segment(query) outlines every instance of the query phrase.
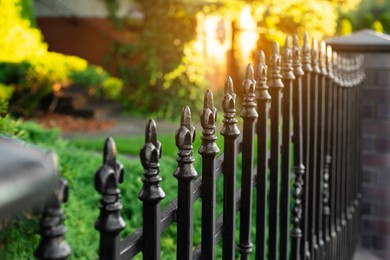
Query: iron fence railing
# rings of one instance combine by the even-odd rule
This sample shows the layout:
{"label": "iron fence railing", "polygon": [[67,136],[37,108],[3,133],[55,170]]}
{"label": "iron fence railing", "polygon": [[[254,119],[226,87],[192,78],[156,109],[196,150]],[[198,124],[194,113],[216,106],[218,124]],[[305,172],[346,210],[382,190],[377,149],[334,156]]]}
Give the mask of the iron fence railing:
{"label": "iron fence railing", "polygon": [[[264,54],[260,50],[258,62],[254,68],[249,64],[246,70],[246,78],[242,85],[244,96],[240,115],[243,119],[243,133],[237,128],[235,97],[232,79],[228,77],[222,102],[224,112],[222,134],[224,138],[224,151],[217,157],[220,150],[216,144],[216,111],[211,91],[206,91],[204,99],[204,107],[201,113],[202,141],[199,151],[202,157],[202,167],[199,176],[193,165],[193,143],[195,136],[195,129],[191,122],[190,108],[183,107],[180,126],[176,133],[176,144],[178,148],[178,167],[174,174],[178,182],[178,196],[164,208],[160,208],[160,201],[166,196],[160,185],[160,171],[161,144],[158,140],[156,126],[153,120],[148,121],[146,128],[146,142],[140,153],[142,165],[144,169],[143,184],[139,197],[143,204],[143,226],[121,241],[120,234],[125,225],[120,212],[122,207],[119,185],[124,179],[123,168],[116,160],[115,141],[107,138],[104,148],[104,162],[95,175],[95,188],[101,194],[100,213],[95,226],[100,233],[99,259],[129,259],[141,252],[144,259],[160,259],[160,234],[172,224],[177,224],[177,259],[215,259],[217,242],[222,239],[222,259],[234,259],[238,251],[242,259],[307,259],[351,259],[359,239],[361,188],[361,87],[364,76],[362,55],[338,55],[322,42],[319,47],[314,39],[311,48],[305,33],[303,47],[299,46],[297,36],[291,42],[287,37],[281,58],[278,44],[274,44],[270,59],[269,80]],[[42,222],[42,239],[37,256],[43,259],[65,259],[70,250],[64,250],[62,213],[57,207],[54,211],[49,208],[47,212],[56,217],[43,217]],[[198,246],[193,243],[193,204],[198,198],[202,201],[201,226],[201,242]],[[216,216],[216,178],[223,178],[223,214]],[[241,187],[236,188],[237,155],[242,152],[242,166]],[[252,205],[254,188],[257,192],[256,205]],[[251,225],[256,227],[255,238],[251,237]],[[252,210],[256,206],[256,218],[252,221]],[[238,231],[235,226],[238,214],[240,218]],[[58,239],[49,239],[55,232]],[[257,152],[254,147],[257,133]],[[236,242],[236,232],[240,233]]]}

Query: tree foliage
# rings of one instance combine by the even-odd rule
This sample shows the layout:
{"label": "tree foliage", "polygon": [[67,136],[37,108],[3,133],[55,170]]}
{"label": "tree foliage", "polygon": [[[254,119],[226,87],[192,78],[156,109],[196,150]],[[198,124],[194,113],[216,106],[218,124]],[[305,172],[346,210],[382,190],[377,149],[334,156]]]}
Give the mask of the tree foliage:
{"label": "tree foliage", "polygon": [[[85,71],[88,67],[87,61],[78,57],[48,51],[48,46],[43,40],[41,32],[35,26],[35,19],[32,10],[32,0],[0,0],[0,46],[1,50],[0,55],[0,98],[4,100],[10,100],[10,107],[16,114],[25,114],[31,112],[32,110],[42,108],[42,100],[51,96],[54,91],[57,91],[73,82],[72,75]],[[95,93],[108,97],[117,97],[123,84],[116,79],[110,78],[105,71],[107,81],[100,83],[100,87]],[[85,85],[89,88],[94,86]]]}
{"label": "tree foliage", "polygon": [[385,33],[390,33],[390,2],[383,0],[362,0],[360,4],[357,8],[344,12],[340,15],[338,28],[337,33],[342,35],[345,34],[343,24],[347,20],[348,20],[353,31],[364,29],[372,29],[378,32]]}

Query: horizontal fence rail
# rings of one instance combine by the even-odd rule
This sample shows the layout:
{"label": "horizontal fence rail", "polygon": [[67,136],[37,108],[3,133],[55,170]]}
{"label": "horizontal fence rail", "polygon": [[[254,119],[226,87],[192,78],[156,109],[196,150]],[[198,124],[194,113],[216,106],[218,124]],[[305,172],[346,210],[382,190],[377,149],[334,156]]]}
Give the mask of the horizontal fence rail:
{"label": "horizontal fence rail", "polygon": [[[221,135],[224,139],[222,153],[216,143],[217,110],[214,106],[213,93],[208,90],[204,97],[204,106],[200,117],[202,129],[201,144],[198,151],[202,158],[202,166],[198,173],[194,167],[193,146],[196,131],[191,121],[190,107],[184,107],[181,114],[181,121],[175,136],[176,145],[178,149],[177,168],[173,175],[178,181],[177,198],[161,209],[160,202],[166,196],[161,187],[160,166],[159,161],[162,155],[162,144],[158,141],[157,126],[153,120],[148,120],[145,131],[145,143],[140,152],[141,163],[144,169],[142,180],[143,186],[138,196],[143,204],[143,225],[127,237],[121,240],[120,232],[126,227],[121,215],[121,193],[119,186],[124,177],[124,168],[116,159],[115,141],[110,137],[105,141],[103,155],[103,164],[95,173],[95,187],[100,195],[100,212],[94,227],[101,233],[98,254],[101,260],[129,259],[142,252],[143,259],[161,259],[161,239],[165,230],[172,225],[177,224],[177,240],[176,251],[177,259],[215,259],[219,240],[222,240],[222,259],[229,259],[322,259],[351,259],[359,241],[361,197],[361,117],[362,83],[364,79],[363,60],[362,55],[339,55],[323,42],[318,45],[315,38],[309,46],[309,37],[305,33],[301,47],[298,37],[287,38],[282,53],[278,44],[274,43],[268,70],[263,51],[259,52],[257,64],[253,67],[250,63],[246,69],[246,77],[242,84],[243,100],[240,115],[243,121],[242,134],[237,126],[236,111],[236,96],[231,77],[227,78],[222,103],[223,115]],[[67,199],[67,184],[60,182],[55,202],[48,204],[42,219],[41,230],[42,239],[36,254],[39,259],[65,259],[71,252],[64,238],[63,214],[59,204]],[[201,242],[194,245],[194,202],[201,199]],[[223,178],[223,213],[217,216],[217,182],[217,178]],[[238,172],[241,172],[241,187],[237,187]],[[238,156],[241,152],[242,163],[238,164]]]}

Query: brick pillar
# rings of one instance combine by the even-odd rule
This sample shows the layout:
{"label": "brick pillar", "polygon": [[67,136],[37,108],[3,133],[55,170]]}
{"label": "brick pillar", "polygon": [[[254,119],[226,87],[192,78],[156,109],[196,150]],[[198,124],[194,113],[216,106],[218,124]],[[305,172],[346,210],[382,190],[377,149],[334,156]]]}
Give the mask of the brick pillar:
{"label": "brick pillar", "polygon": [[363,89],[363,148],[362,153],[363,159],[363,216],[362,245],[384,259],[390,259],[390,53],[367,53],[365,56],[366,79]]}

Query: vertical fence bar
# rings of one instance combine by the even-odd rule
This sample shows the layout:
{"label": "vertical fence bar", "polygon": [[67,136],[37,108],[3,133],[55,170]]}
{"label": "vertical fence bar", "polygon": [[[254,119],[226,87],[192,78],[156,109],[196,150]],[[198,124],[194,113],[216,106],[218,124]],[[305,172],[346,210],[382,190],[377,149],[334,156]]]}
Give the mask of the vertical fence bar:
{"label": "vertical fence bar", "polygon": [[281,91],[283,87],[283,84],[281,80],[279,46],[275,41],[273,44],[273,52],[271,56],[271,69],[269,85],[270,89],[271,98],[271,147],[270,170],[270,190],[269,235],[269,249],[268,253],[269,259],[278,259],[278,255],[279,249],[278,245],[279,223],[279,186],[280,164],[280,126],[281,98]]}
{"label": "vertical fence bar", "polygon": [[310,162],[309,158],[310,152],[310,111],[311,75],[312,69],[310,59],[310,47],[308,38],[308,34],[305,32],[303,41],[302,52],[302,67],[304,74],[302,78],[303,85],[302,98],[302,118],[303,146],[303,160],[306,170],[306,174],[304,180],[304,187],[302,199],[303,203],[302,228],[301,259],[307,259],[310,257],[309,242],[311,235],[309,232],[308,220],[309,216],[309,178],[310,174],[309,169]]}
{"label": "vertical fence bar", "polygon": [[347,84],[347,80],[345,70],[346,65],[345,62],[345,57],[341,55],[341,70],[343,79],[342,94],[342,134],[341,138],[342,142],[341,153],[342,158],[341,161],[341,188],[340,186],[341,192],[341,229],[340,250],[340,255],[341,259],[345,259],[346,234],[346,180],[347,158],[347,90],[346,86]]}
{"label": "vertical fence bar", "polygon": [[351,82],[349,98],[350,98],[349,107],[349,113],[350,119],[349,123],[350,125],[349,144],[350,148],[349,175],[349,180],[348,182],[350,186],[349,193],[349,216],[350,218],[348,238],[349,244],[349,258],[352,258],[354,252],[355,246],[354,248],[355,240],[354,234],[355,228],[355,220],[354,215],[355,211],[354,198],[355,187],[354,182],[355,180],[353,175],[355,171],[355,154],[356,144],[355,137],[356,129],[354,126],[355,117],[355,113],[353,105],[356,102],[354,93],[355,95],[354,89],[355,90],[358,76],[356,73],[356,57],[355,55],[351,57]]}
{"label": "vertical fence bar", "polygon": [[356,94],[357,85],[359,81],[358,65],[358,61],[357,56],[354,56],[354,73],[353,77],[355,80],[351,90],[351,97],[353,101],[351,103],[351,112],[352,118],[351,127],[353,132],[351,138],[351,143],[352,145],[351,150],[352,154],[351,165],[352,167],[350,175],[352,186],[352,191],[350,201],[351,205],[352,223],[351,238],[352,242],[351,255],[354,253],[356,245],[358,241],[355,236],[359,235],[356,232],[357,228],[356,223],[357,222],[356,215],[356,210],[357,210],[355,202],[356,196],[356,180],[357,164],[356,166],[357,159],[356,155],[357,147],[357,129],[356,122],[357,118],[356,117],[358,109],[356,106],[357,101]]}
{"label": "vertical fence bar", "polygon": [[123,166],[116,161],[116,146],[114,140],[111,138],[107,138],[104,145],[103,160],[103,166],[100,167],[96,173],[95,178],[95,189],[101,194],[100,205],[100,214],[95,224],[95,228],[100,232],[99,255],[99,259],[104,260],[117,260],[120,256],[119,247],[120,237],[120,233],[125,227],[125,223],[120,214],[120,210],[122,207],[120,196],[119,183],[122,183],[124,174],[123,170]]}
{"label": "vertical fence bar", "polygon": [[305,171],[305,168],[303,164],[302,133],[302,77],[304,74],[300,59],[300,49],[297,35],[295,35],[293,39],[293,70],[295,77],[293,84],[293,128],[294,158],[294,172],[295,176],[293,193],[294,201],[294,205],[292,213],[292,217],[293,229],[291,233],[292,240],[291,253],[291,259],[294,260],[302,259],[300,256],[300,246],[302,235],[301,225],[302,205],[301,197],[304,190],[303,175]]}
{"label": "vertical fence bar", "polygon": [[283,91],[282,114],[282,146],[281,153],[282,157],[281,174],[281,182],[280,223],[280,259],[289,259],[289,244],[290,236],[289,238],[290,220],[290,173],[291,157],[290,153],[291,147],[291,136],[292,124],[291,120],[292,112],[292,88],[295,77],[293,73],[292,60],[292,50],[290,46],[290,38],[286,37],[282,60],[282,81],[284,86]]}
{"label": "vertical fence bar", "polygon": [[342,83],[343,85],[341,73],[339,66],[340,59],[338,55],[336,64],[337,72],[339,78],[338,81],[339,81],[337,91],[338,92],[337,97],[338,97],[337,102],[338,102],[337,109],[337,117],[338,121],[337,126],[337,145],[336,143],[337,151],[337,168],[336,173],[337,177],[336,181],[337,185],[336,200],[337,228],[336,239],[337,243],[336,248],[336,260],[341,258],[340,254],[341,228],[341,216],[342,204],[341,206],[342,199],[341,195],[342,191],[342,145],[342,139],[343,119],[342,115],[343,109],[343,100]]}
{"label": "vertical fence bar", "polygon": [[215,127],[217,112],[216,108],[214,106],[213,96],[211,91],[207,90],[204,97],[204,107],[201,114],[201,124],[203,129],[202,134],[202,143],[199,149],[199,152],[202,157],[202,233],[201,248],[202,259],[215,259],[215,239],[216,199],[216,182],[215,159],[220,150],[216,144]]}
{"label": "vertical fence bar", "polygon": [[179,148],[177,161],[179,166],[173,175],[178,179],[178,198],[177,221],[177,260],[190,260],[194,257],[192,255],[193,237],[193,202],[194,198],[193,193],[193,181],[198,175],[193,165],[194,159],[192,155],[193,144],[195,137],[195,128],[191,123],[191,112],[189,107],[185,106],[182,111],[180,128],[176,132],[176,146]]}
{"label": "vertical fence bar", "polygon": [[332,120],[332,113],[333,85],[333,81],[332,60],[331,62],[332,54],[332,50],[330,46],[327,46],[326,53],[326,64],[327,72],[325,90],[325,115],[324,121],[325,125],[324,128],[325,132],[324,133],[325,157],[323,175],[323,215],[324,221],[323,230],[325,246],[325,257],[331,257],[330,249],[331,221],[331,213],[332,203],[330,191],[333,186],[333,181],[334,179],[330,172],[330,164],[332,159],[331,154],[331,150]]}
{"label": "vertical fence bar", "polygon": [[351,57],[350,54],[347,58],[347,64],[346,68],[347,72],[347,80],[348,82],[346,90],[346,126],[347,124],[346,131],[346,172],[346,179],[345,183],[346,193],[346,214],[345,249],[346,252],[344,257],[349,258],[350,251],[349,247],[351,244],[350,236],[351,224],[351,214],[350,210],[351,210],[349,201],[350,199],[350,192],[352,189],[350,181],[351,159],[351,140],[350,138],[352,134],[352,130],[350,126],[351,118],[350,113],[351,93],[352,81],[351,68],[352,70],[351,63]]}
{"label": "vertical fence bar", "polygon": [[244,121],[243,130],[242,164],[241,198],[240,217],[240,240],[238,248],[241,255],[241,259],[249,259],[249,255],[252,251],[251,234],[250,229],[251,229],[253,189],[253,173],[254,129],[254,124],[255,120],[258,116],[256,109],[255,96],[255,88],[254,73],[252,65],[248,64],[246,71],[246,78],[243,83],[244,96],[243,101],[241,114],[240,114]]}
{"label": "vertical fence bar", "polygon": [[154,260],[160,259],[160,236],[161,232],[160,221],[161,210],[160,205],[160,201],[166,196],[159,184],[162,179],[159,175],[160,168],[159,161],[161,157],[161,144],[157,139],[157,131],[155,122],[153,120],[149,120],[146,126],[145,133],[145,143],[140,152],[141,163],[144,169],[144,175],[142,179],[144,184],[138,198],[143,202],[143,228],[142,247],[143,259]]}
{"label": "vertical fence bar", "polygon": [[236,96],[233,89],[233,82],[230,76],[226,79],[225,88],[225,93],[223,98],[222,105],[224,112],[223,127],[220,134],[224,136],[224,159],[223,163],[224,185],[224,195],[223,218],[223,259],[235,259],[235,238],[236,204],[235,198],[236,188],[236,178],[237,158],[236,154],[237,148],[236,138],[239,136],[240,132],[237,126],[236,111],[235,100],[236,102]]}
{"label": "vertical fence bar", "polygon": [[258,144],[257,151],[258,155],[257,166],[257,207],[256,214],[257,212],[256,221],[256,259],[260,260],[266,258],[266,254],[267,208],[267,181],[268,163],[267,144],[269,132],[267,124],[268,120],[269,101],[271,97],[268,92],[267,79],[267,67],[265,60],[264,51],[259,51],[259,62],[255,69],[256,89],[257,109],[259,116],[257,122],[257,132]]}
{"label": "vertical fence bar", "polygon": [[324,259],[324,247],[323,228],[322,230],[323,222],[323,174],[325,154],[325,146],[324,142],[325,128],[325,93],[327,72],[326,67],[326,46],[324,41],[322,41],[320,47],[318,55],[319,65],[320,71],[318,81],[318,115],[317,119],[318,123],[317,134],[317,166],[316,170],[317,174],[316,191],[317,202],[316,227],[316,232],[318,240],[319,254],[318,259]]}
{"label": "vertical fence bar", "polygon": [[317,199],[316,184],[318,178],[317,165],[318,121],[318,80],[320,72],[318,64],[318,46],[317,42],[315,38],[313,38],[311,52],[311,62],[313,70],[311,76],[310,109],[310,139],[309,162],[309,208],[308,227],[310,235],[310,251],[312,260],[318,258],[318,249],[316,227],[316,219],[318,211]]}
{"label": "vertical fence bar", "polygon": [[35,254],[38,259],[45,260],[65,260],[71,254],[71,250],[64,237],[66,232],[66,228],[63,223],[64,219],[64,214],[61,208],[61,203],[68,201],[68,183],[62,178],[58,178],[58,185],[47,202],[40,222],[40,228],[41,240]]}
{"label": "vertical fence bar", "polygon": [[336,70],[337,54],[336,52],[332,52],[332,69],[333,73],[332,100],[332,126],[331,159],[332,157],[331,164],[331,213],[331,258],[336,260],[336,254],[337,236],[336,238],[337,231],[338,215],[337,216],[338,195],[337,197],[338,191],[338,171],[337,164],[339,160],[338,155],[338,125],[338,86],[339,82],[338,77],[338,71]]}

